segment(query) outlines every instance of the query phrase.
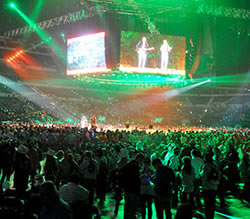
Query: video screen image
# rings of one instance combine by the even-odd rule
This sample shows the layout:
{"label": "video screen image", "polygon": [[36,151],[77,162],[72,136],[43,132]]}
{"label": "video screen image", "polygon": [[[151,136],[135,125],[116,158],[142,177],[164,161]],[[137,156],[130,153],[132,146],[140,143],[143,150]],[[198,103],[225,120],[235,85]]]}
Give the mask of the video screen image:
{"label": "video screen image", "polygon": [[107,70],[106,66],[105,51],[105,31],[100,33],[90,34],[78,37],[67,39],[67,75],[90,73],[98,72]]}
{"label": "video screen image", "polygon": [[145,33],[134,32],[130,32],[122,31],[121,34],[120,64],[120,70],[128,72],[136,72],[149,73],[164,74],[185,75],[185,61],[186,39],[185,37],[168,35],[164,35]]}

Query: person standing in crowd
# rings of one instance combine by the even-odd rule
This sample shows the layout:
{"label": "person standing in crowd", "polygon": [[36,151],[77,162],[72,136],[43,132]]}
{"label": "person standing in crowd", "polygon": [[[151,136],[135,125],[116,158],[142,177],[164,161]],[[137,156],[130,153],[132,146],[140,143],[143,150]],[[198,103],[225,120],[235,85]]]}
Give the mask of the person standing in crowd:
{"label": "person standing in crowd", "polygon": [[181,160],[183,160],[183,165],[181,170],[182,186],[181,202],[184,203],[189,202],[193,208],[194,204],[194,189],[195,173],[193,168],[191,164],[191,158],[189,157],[185,157]]}
{"label": "person standing in crowd", "polygon": [[99,174],[98,172],[97,176],[96,193],[98,199],[99,197],[99,204],[102,206],[104,203],[106,199],[106,195],[108,188],[108,184],[107,179],[108,175],[107,162],[108,164],[107,158],[105,155],[106,150],[103,148],[98,148],[97,152],[97,156],[96,156],[99,167]]}
{"label": "person standing in crowd", "polygon": [[240,163],[239,167],[241,179],[244,184],[244,187],[242,193],[240,195],[240,199],[245,200],[249,202],[250,200],[250,166],[249,155],[247,153],[243,153],[243,157]]}
{"label": "person standing in crowd", "polygon": [[28,147],[24,146],[25,145],[21,145],[16,148],[17,154],[16,152],[16,157],[14,163],[14,172],[15,170],[14,177],[14,186],[16,189],[17,195],[22,198],[26,197],[25,196],[26,189],[28,188],[28,182],[31,170],[31,163],[30,159],[27,155],[28,151],[29,151]]}
{"label": "person standing in crowd", "polygon": [[14,159],[15,153],[15,148],[11,143],[7,142],[1,142],[0,147],[0,171],[2,174],[0,184],[0,190],[4,182],[8,184],[9,186],[10,182],[10,177],[12,173]]}
{"label": "person standing in crowd", "polygon": [[201,173],[202,184],[203,194],[205,209],[205,214],[207,219],[212,219],[214,218],[216,197],[217,188],[219,183],[219,173],[218,168],[213,162],[213,156],[210,152],[205,155],[205,163],[203,169]]}
{"label": "person standing in crowd", "polygon": [[71,205],[79,201],[83,202],[88,203],[88,201],[89,191],[85,188],[80,185],[80,176],[79,176],[75,173],[73,173],[66,184],[63,185],[59,190],[59,197],[69,204],[70,205]]}
{"label": "person standing in crowd", "polygon": [[60,164],[60,181],[61,185],[63,185],[68,182],[70,178],[73,173],[79,173],[79,167],[78,163],[74,160],[72,153],[67,153],[64,158]]}
{"label": "person standing in crowd", "polygon": [[89,190],[90,194],[89,195],[89,204],[92,205],[94,201],[94,197],[95,193],[97,176],[99,172],[99,167],[98,163],[94,158],[94,156],[92,152],[90,151],[85,151],[83,155],[83,159],[81,163],[79,168],[81,175],[81,185]]}
{"label": "person standing in crowd", "polygon": [[170,219],[172,218],[171,207],[171,202],[173,189],[173,185],[175,180],[175,175],[172,169],[166,166],[164,166],[159,158],[155,158],[152,162],[152,164],[156,170],[156,173],[155,178],[153,181],[155,185],[155,206],[157,215],[157,219],[163,219],[164,217],[164,212],[165,210],[166,219]]}
{"label": "person standing in crowd", "polygon": [[72,219],[72,213],[70,205],[66,203],[66,202],[59,198],[58,191],[53,181],[45,181],[40,187],[40,193],[41,203],[42,207],[40,213],[40,219],[56,218],[65,219]]}
{"label": "person standing in crowd", "polygon": [[40,158],[40,156],[39,147],[37,143],[33,142],[34,143],[31,143],[29,150],[27,154],[30,159],[31,163],[31,179],[34,179],[35,175],[41,171]]}
{"label": "person standing in crowd", "polygon": [[203,160],[199,157],[199,153],[198,149],[193,149],[191,152],[192,159],[191,160],[191,164],[194,170],[195,175],[194,188],[194,194],[195,206],[197,209],[201,209],[202,205],[201,206],[200,195],[201,178],[200,173],[202,168],[204,164]]}
{"label": "person standing in crowd", "polygon": [[226,206],[225,197],[225,193],[227,185],[227,180],[224,173],[225,169],[225,163],[226,163],[222,156],[223,156],[219,148],[217,147],[216,146],[213,150],[214,156],[213,155],[213,160],[214,164],[218,167],[219,171],[220,178],[219,179],[219,184],[217,188],[217,194],[220,201],[220,206],[221,208],[225,208]]}
{"label": "person standing in crowd", "polygon": [[146,210],[147,208],[148,216],[147,218],[150,219],[152,218],[152,206],[154,195],[154,191],[153,184],[151,180],[154,173],[152,169],[150,167],[151,162],[149,158],[146,158],[144,161],[144,167],[141,173],[141,186],[140,190],[142,207],[142,219],[145,219],[146,217]]}
{"label": "person standing in crowd", "polygon": [[111,175],[113,186],[113,187],[115,194],[114,193],[115,204],[114,215],[116,216],[118,215],[119,207],[120,203],[122,199],[122,192],[123,178],[122,180],[123,174],[123,167],[124,167],[128,164],[129,160],[128,152],[127,149],[123,148],[120,151],[120,158],[121,158],[119,162],[117,162],[116,167],[113,171]]}
{"label": "person standing in crowd", "polygon": [[120,182],[121,186],[124,190],[124,197],[125,201],[124,208],[124,219],[135,219],[136,217],[136,212],[140,204],[140,167],[144,160],[144,156],[142,153],[138,153],[135,158],[135,160],[132,160],[120,170]]}
{"label": "person standing in crowd", "polygon": [[55,156],[55,151],[53,149],[49,148],[48,147],[48,151],[44,153],[46,155],[46,159],[44,168],[44,172],[43,173],[45,177],[46,182],[47,181],[49,180],[55,182],[56,185],[59,186],[59,164],[57,158]]}

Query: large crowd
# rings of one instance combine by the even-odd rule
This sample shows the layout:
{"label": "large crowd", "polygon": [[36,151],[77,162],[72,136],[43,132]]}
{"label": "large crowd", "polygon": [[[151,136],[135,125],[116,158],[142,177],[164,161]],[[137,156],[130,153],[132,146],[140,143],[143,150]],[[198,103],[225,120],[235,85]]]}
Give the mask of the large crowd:
{"label": "large crowd", "polygon": [[170,125],[218,127],[220,126],[241,127],[247,127],[250,119],[249,115],[249,99],[245,90],[238,93],[237,89],[234,93],[229,93],[227,88],[224,92],[217,89],[218,93],[216,96],[210,89],[201,89],[193,93],[181,94],[175,97],[164,100],[164,97],[157,99],[157,96],[165,92],[163,88],[160,93],[156,93],[154,96],[146,91],[139,94],[127,94],[122,91],[117,91],[97,89],[92,93],[79,87],[80,86],[74,84],[67,88],[55,86],[52,82],[51,87],[45,86],[32,85],[31,88],[36,90],[35,103],[33,98],[26,98],[31,95],[22,96],[4,85],[0,84],[0,121],[57,123],[59,121],[66,123],[68,118],[72,119],[72,123],[79,123],[83,115],[90,119],[94,113],[97,118],[99,125],[123,125],[127,123],[138,126],[144,126],[153,125],[153,127]]}
{"label": "large crowd", "polygon": [[[249,202],[250,189],[249,140],[248,129],[209,129],[174,127],[156,131],[138,130],[101,130],[73,127],[47,127],[42,125],[20,124],[9,124],[3,123],[0,127],[0,137],[1,205],[0,212],[1,218],[6,218],[12,215],[16,218],[66,218],[92,218],[93,214],[97,218],[102,216],[102,209],[107,203],[107,197],[112,197],[115,201],[113,216],[118,216],[121,202],[124,198],[124,213],[123,218],[128,219],[139,218],[165,218],[190,218],[202,211],[207,219],[214,218],[216,199],[221,208],[226,208],[228,194],[244,202]],[[152,204],[155,204],[156,216],[152,210]],[[176,213],[173,217],[171,209],[176,209]]]}

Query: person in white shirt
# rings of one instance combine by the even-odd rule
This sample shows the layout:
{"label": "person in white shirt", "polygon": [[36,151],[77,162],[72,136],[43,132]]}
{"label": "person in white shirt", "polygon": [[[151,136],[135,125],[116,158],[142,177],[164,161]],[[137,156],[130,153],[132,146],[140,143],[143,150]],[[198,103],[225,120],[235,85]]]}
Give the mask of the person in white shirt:
{"label": "person in white shirt", "polygon": [[169,59],[169,53],[172,49],[169,45],[167,41],[168,40],[163,40],[163,43],[160,49],[161,51],[161,69],[163,70],[167,70],[168,63]]}
{"label": "person in white shirt", "polygon": [[149,47],[149,45],[147,41],[146,37],[142,37],[142,40],[136,45],[136,49],[138,54],[138,68],[145,68],[147,57],[147,50]]}
{"label": "person in white shirt", "polygon": [[205,163],[202,171],[201,174],[202,183],[203,195],[205,210],[205,214],[206,218],[211,219],[209,218],[213,219],[215,211],[216,195],[219,182],[219,173],[218,168],[213,162],[213,154],[209,153],[208,152],[205,156]]}
{"label": "person in white shirt", "polygon": [[198,149],[194,149],[191,151],[192,161],[191,159],[191,164],[194,169],[195,174],[194,191],[194,195],[196,208],[200,209],[201,208],[200,193],[200,189],[201,181],[200,172],[204,164],[203,160],[199,157],[199,153]]}

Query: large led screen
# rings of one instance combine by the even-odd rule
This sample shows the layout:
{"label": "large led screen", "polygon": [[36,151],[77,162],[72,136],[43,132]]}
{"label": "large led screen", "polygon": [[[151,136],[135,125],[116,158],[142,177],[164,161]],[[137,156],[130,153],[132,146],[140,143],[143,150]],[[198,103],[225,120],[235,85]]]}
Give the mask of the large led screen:
{"label": "large led screen", "polygon": [[79,37],[71,38],[67,39],[67,75],[70,75],[87,73],[102,72],[107,70],[106,66],[105,51],[105,32],[98,33],[85,35]]}
{"label": "large led screen", "polygon": [[120,70],[128,72],[141,72],[145,73],[168,74],[185,75],[185,61],[186,39],[185,37],[168,35],[153,34],[147,33],[131,32],[121,31],[120,69]]}

